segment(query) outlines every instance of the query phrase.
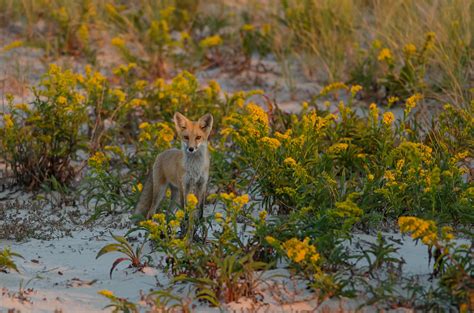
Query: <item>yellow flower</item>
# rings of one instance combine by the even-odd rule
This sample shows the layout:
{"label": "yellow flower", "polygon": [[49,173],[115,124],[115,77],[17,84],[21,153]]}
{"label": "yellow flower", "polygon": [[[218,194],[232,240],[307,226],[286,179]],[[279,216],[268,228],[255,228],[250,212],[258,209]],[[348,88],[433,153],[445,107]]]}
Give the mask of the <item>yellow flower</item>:
{"label": "yellow flower", "polygon": [[378,60],[381,61],[391,62],[393,59],[392,53],[391,53],[390,49],[386,48],[385,48],[381,50],[378,56]]}
{"label": "yellow flower", "polygon": [[328,148],[328,153],[331,154],[338,154],[342,152],[347,150],[348,146],[348,144],[346,143],[337,143],[335,144],[334,144]]}
{"label": "yellow flower", "polygon": [[150,124],[147,122],[142,122],[139,126],[140,129],[142,129],[150,127]]}
{"label": "yellow flower", "polygon": [[374,40],[372,43],[372,47],[378,50],[379,49],[382,47],[382,42],[379,40]]}
{"label": "yellow flower", "polygon": [[274,138],[266,137],[264,137],[260,139],[260,142],[264,143],[266,145],[270,148],[274,150],[275,150],[281,146],[281,142],[278,140]]}
{"label": "yellow flower", "polygon": [[263,221],[264,220],[265,220],[268,214],[266,210],[263,210],[259,212],[259,219]]}
{"label": "yellow flower", "polygon": [[187,202],[186,202],[189,207],[194,208],[196,207],[198,203],[198,199],[197,198],[194,194],[190,193],[191,194],[188,194],[186,198]]}
{"label": "yellow flower", "polygon": [[183,219],[185,214],[183,210],[179,210],[177,211],[176,212],[176,219],[181,220]]}
{"label": "yellow flower", "polygon": [[112,92],[114,96],[115,95],[119,101],[120,102],[124,102],[126,98],[126,92],[125,94],[122,90],[118,89],[114,89]]}
{"label": "yellow flower", "polygon": [[248,194],[243,194],[245,195],[239,196],[234,198],[233,202],[240,208],[242,207],[249,202],[250,198],[249,198]]}
{"label": "yellow flower", "polygon": [[67,98],[63,96],[59,96],[57,99],[57,101],[58,103],[63,105],[66,104],[67,100]]}
{"label": "yellow flower", "polygon": [[398,221],[399,226],[401,233],[411,233],[411,237],[416,240],[417,239],[421,239],[424,244],[431,246],[437,242],[437,229],[436,225],[433,221],[429,220],[425,220],[418,218],[409,216],[407,217],[400,217]]}
{"label": "yellow flower", "polygon": [[136,192],[141,192],[143,188],[143,187],[142,183],[139,183],[131,189],[133,190],[131,191]]}
{"label": "yellow flower", "polygon": [[161,224],[165,224],[166,220],[166,218],[165,214],[161,213],[157,213],[152,216],[152,219],[160,223]]}
{"label": "yellow flower", "polygon": [[99,294],[108,298],[110,298],[114,297],[114,295],[112,291],[108,290],[104,290],[106,289],[98,291],[98,295]]}
{"label": "yellow flower", "polygon": [[309,238],[305,238],[304,241],[301,241],[296,238],[293,238],[283,243],[282,247],[286,251],[288,258],[292,261],[296,263],[300,263],[304,261],[307,257],[313,263],[319,260],[319,255],[316,251],[315,246],[309,244]]}
{"label": "yellow flower", "polygon": [[330,92],[334,90],[345,89],[349,88],[348,87],[347,85],[341,82],[336,82],[331,84],[330,84],[326,86],[321,90],[320,95],[326,95]]}
{"label": "yellow flower", "polygon": [[114,37],[111,42],[112,44],[113,45],[117,47],[121,48],[125,46],[125,42],[122,38],[118,37]]}
{"label": "yellow flower", "polygon": [[88,162],[90,166],[94,167],[98,167],[108,160],[107,156],[103,153],[103,152],[99,151],[89,158]]}
{"label": "yellow flower", "polygon": [[217,46],[222,44],[222,38],[218,35],[213,35],[215,36],[211,36],[207,37],[200,41],[199,46],[202,48],[208,48]]}
{"label": "yellow flower", "polygon": [[404,46],[403,51],[407,56],[414,55],[416,53],[417,49],[415,45],[410,43]]}
{"label": "yellow flower", "polygon": [[261,123],[268,127],[269,125],[268,116],[266,112],[259,106],[253,103],[248,103],[246,107],[246,110],[254,121]]}
{"label": "yellow flower", "polygon": [[249,24],[244,24],[241,28],[242,31],[249,32],[254,30],[256,28],[253,25]]}
{"label": "yellow flower", "polygon": [[15,40],[17,41],[14,41],[0,49],[0,51],[5,52],[6,52],[13,49],[23,46],[23,41],[19,40]]}
{"label": "yellow flower", "polygon": [[390,107],[391,106],[398,101],[399,101],[399,98],[394,96],[391,96],[387,99],[388,101],[387,105]]}
{"label": "yellow flower", "polygon": [[351,89],[351,93],[353,97],[360,91],[362,90],[362,86],[358,85],[352,85],[350,91]]}
{"label": "yellow flower", "polygon": [[278,240],[271,236],[266,236],[265,239],[268,243],[269,244],[273,246],[274,245],[278,244],[279,242]]}
{"label": "yellow flower", "polygon": [[373,181],[375,177],[374,176],[373,174],[369,174],[368,176],[368,180],[371,181]]}
{"label": "yellow flower", "polygon": [[123,64],[117,67],[112,71],[114,75],[122,75],[127,73],[132,69],[137,67],[136,63],[128,63],[130,64],[126,65]]}
{"label": "yellow flower", "polygon": [[388,170],[384,172],[384,178],[388,181],[393,182],[391,181],[395,181],[395,176],[392,171]]}
{"label": "yellow flower", "polygon": [[177,229],[180,225],[180,222],[177,220],[173,220],[169,222],[169,226],[173,229]]}
{"label": "yellow flower", "polygon": [[320,255],[316,253],[317,254],[312,255],[310,259],[311,262],[316,263],[319,261],[320,257]]}
{"label": "yellow flower", "polygon": [[223,199],[227,201],[231,201],[235,198],[235,194],[231,192],[232,193],[222,193],[221,192],[220,197]]}
{"label": "yellow flower", "polygon": [[294,166],[298,163],[291,157],[289,157],[284,160],[284,164],[291,166]]}
{"label": "yellow flower", "polygon": [[406,107],[405,111],[408,113],[414,108],[415,108],[419,100],[420,100],[424,97],[420,94],[418,92],[407,99],[405,103],[405,107]]}
{"label": "yellow flower", "polygon": [[449,226],[443,226],[441,230],[442,238],[448,242],[454,239],[454,235],[452,234],[453,228]]}
{"label": "yellow flower", "polygon": [[386,125],[391,125],[393,122],[395,118],[393,113],[391,112],[385,112],[383,115],[383,123]]}
{"label": "yellow flower", "polygon": [[370,114],[375,122],[376,120],[377,122],[379,114],[378,111],[377,105],[375,103],[371,103],[369,107],[370,113]]}
{"label": "yellow flower", "polygon": [[434,45],[435,37],[436,39],[436,34],[433,32],[429,32],[425,34],[426,38],[425,45],[426,50],[427,50],[431,49]]}
{"label": "yellow flower", "polygon": [[12,115],[10,114],[4,114],[4,125],[6,129],[9,129],[13,127],[14,125],[13,118],[12,120]]}
{"label": "yellow flower", "polygon": [[219,212],[215,213],[215,216],[214,216],[217,223],[221,223],[225,220],[223,220],[223,215]]}
{"label": "yellow flower", "polygon": [[275,137],[280,140],[284,140],[289,139],[292,133],[292,131],[293,130],[289,129],[283,134],[277,131],[276,133],[275,131]]}

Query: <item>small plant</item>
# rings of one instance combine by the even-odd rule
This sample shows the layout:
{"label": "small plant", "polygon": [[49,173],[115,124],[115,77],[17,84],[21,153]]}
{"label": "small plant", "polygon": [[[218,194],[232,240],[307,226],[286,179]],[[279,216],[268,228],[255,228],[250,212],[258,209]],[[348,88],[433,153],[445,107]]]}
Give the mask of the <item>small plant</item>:
{"label": "small plant", "polygon": [[19,254],[11,251],[9,247],[6,247],[2,250],[0,250],[0,270],[1,272],[5,272],[8,270],[13,270],[17,272],[19,272],[19,271],[16,265],[13,260],[13,256],[14,257],[24,258]]}
{"label": "small plant", "polygon": [[460,309],[471,310],[474,308],[474,304],[471,297],[474,293],[474,267],[472,263],[473,251],[473,247],[466,244],[456,245],[451,227],[445,226],[439,230],[434,221],[421,219],[415,217],[407,216],[399,218],[398,223],[401,233],[410,233],[412,238],[417,241],[419,240],[428,247],[430,258],[434,255],[433,274],[441,276],[439,283],[441,290],[451,296],[454,303],[458,305]]}
{"label": "small plant", "polygon": [[[241,252],[237,252],[231,255],[224,256],[220,254],[211,254],[208,261],[209,267],[209,271],[205,277],[194,277],[178,276],[175,281],[191,282],[196,289],[196,299],[205,300],[215,306],[219,307],[221,302],[227,303],[237,301],[243,297],[250,298],[255,297],[257,288],[262,279],[263,271],[269,268],[267,263],[253,261],[253,253],[244,254]],[[222,253],[224,251],[213,251]]]}
{"label": "small plant", "polygon": [[132,302],[131,302],[124,298],[116,297],[118,296],[114,295],[112,291],[106,290],[101,290],[97,293],[105,297],[110,300],[110,304],[107,305],[104,309],[108,308],[112,308],[112,312],[117,313],[138,313],[139,311],[138,305]]}
{"label": "small plant", "polygon": [[382,234],[379,232],[377,235],[377,239],[375,243],[365,242],[368,246],[363,248],[358,242],[358,247],[362,253],[361,255],[355,255],[354,258],[358,261],[365,260],[367,264],[367,268],[366,273],[372,277],[384,266],[392,268],[396,265],[401,263],[401,260],[395,257],[396,252],[397,254],[398,248],[394,244],[388,243]]}
{"label": "small plant", "polygon": [[34,90],[34,99],[30,106],[24,103],[14,104],[13,96],[9,98],[10,113],[3,113],[3,125],[0,129],[0,140],[2,147],[2,155],[11,169],[18,183],[31,189],[39,188],[42,183],[54,177],[56,181],[62,184],[68,183],[75,175],[75,170],[70,162],[77,158],[77,153],[85,143],[86,138],[80,130],[82,125],[87,121],[86,108],[83,101],[84,97],[74,89],[77,78],[71,71],[63,71],[53,63],[40,83],[40,87]]}
{"label": "small plant", "polygon": [[121,257],[116,259],[112,265],[110,272],[110,277],[112,277],[113,270],[122,262],[127,261],[131,263],[130,266],[140,270],[144,267],[147,266],[147,262],[143,262],[143,259],[147,257],[143,255],[143,249],[145,245],[145,242],[138,246],[134,249],[125,237],[120,236],[111,234],[112,237],[117,243],[108,244],[102,248],[97,254],[96,259],[102,256],[102,255],[114,252],[117,252],[125,255],[125,257]]}

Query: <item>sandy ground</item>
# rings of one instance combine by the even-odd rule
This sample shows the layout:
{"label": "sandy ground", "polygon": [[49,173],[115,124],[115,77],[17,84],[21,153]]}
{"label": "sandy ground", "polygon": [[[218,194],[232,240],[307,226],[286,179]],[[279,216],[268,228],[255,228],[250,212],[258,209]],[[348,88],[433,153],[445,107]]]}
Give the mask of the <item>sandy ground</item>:
{"label": "sandy ground", "polygon": [[[0,249],[7,245],[25,258],[16,260],[20,272],[0,273],[1,290],[0,299],[0,311],[14,309],[24,312],[51,312],[56,309],[65,312],[99,312],[108,304],[108,300],[96,293],[104,288],[113,291],[117,296],[126,298],[135,302],[140,301],[140,293],[164,286],[169,286],[170,278],[159,269],[162,256],[152,253],[153,267],[146,267],[143,272],[138,272],[122,263],[114,272],[112,278],[108,277],[112,262],[120,255],[114,253],[108,254],[96,259],[97,252],[105,245],[113,241],[108,231],[121,235],[127,231],[128,215],[122,215],[109,222],[107,218],[98,225],[88,228],[65,222],[70,228],[69,232],[57,233],[46,240],[38,239],[25,239],[19,242],[9,240],[0,242]],[[323,312],[336,310],[341,307],[345,311],[354,311],[364,302],[363,297],[355,300],[343,299],[332,299],[319,304],[315,295],[307,290],[303,282],[291,278],[289,273],[282,263],[278,269],[264,273],[268,279],[261,286],[262,299],[256,303],[248,299],[243,299],[238,302],[225,305],[222,310],[230,312],[302,312],[315,310]],[[396,233],[385,235],[402,242],[397,256],[405,260],[404,272],[407,276],[414,275],[427,278],[431,272],[426,247]],[[26,217],[32,212],[31,208],[17,209],[12,206],[3,209],[12,212],[12,216],[21,216]],[[355,243],[363,240],[374,242],[376,237],[372,235],[356,234],[352,244],[347,244],[355,250]],[[199,312],[219,311],[195,302],[195,310]],[[182,284],[174,286],[177,291],[185,292],[188,286]],[[286,278],[273,279],[274,274],[283,274]],[[375,310],[374,306],[363,309],[369,312]],[[362,261],[356,266],[361,267],[367,265]],[[207,207],[207,214],[211,214],[212,208]],[[46,208],[44,215],[52,215]],[[44,236],[43,232],[32,236]],[[82,208],[83,215],[87,214]]]}

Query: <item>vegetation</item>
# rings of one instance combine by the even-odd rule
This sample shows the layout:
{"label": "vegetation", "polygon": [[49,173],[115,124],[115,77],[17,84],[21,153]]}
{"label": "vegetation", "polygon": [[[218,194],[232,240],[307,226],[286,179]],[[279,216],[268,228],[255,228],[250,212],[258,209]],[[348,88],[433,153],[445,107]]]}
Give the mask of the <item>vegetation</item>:
{"label": "vegetation", "polygon": [[[216,127],[210,145],[212,160],[207,212],[202,220],[193,220],[197,202],[194,194],[187,195],[187,205],[172,211],[166,206],[149,220],[137,220],[126,236],[112,236],[116,242],[103,247],[96,258],[111,252],[124,254],[113,262],[109,276],[120,263],[128,260],[135,269],[156,266],[171,277],[173,283],[191,286],[191,298],[216,307],[244,298],[258,301],[258,290],[274,268],[285,267],[295,279],[301,280],[321,299],[344,295],[354,297],[366,291],[367,303],[390,307],[403,306],[421,310],[474,310],[474,276],[472,226],[474,222],[474,187],[472,173],[474,145],[474,102],[469,78],[472,60],[471,1],[363,1],[283,0],[268,8],[253,0],[234,8],[222,1],[139,1],[133,2],[84,0],[76,2],[57,0],[24,1],[0,0],[0,26],[6,29],[17,23],[22,37],[0,48],[0,56],[23,47],[42,47],[48,67],[40,80],[32,83],[32,100],[27,103],[13,95],[6,95],[7,105],[0,128],[1,156],[18,185],[33,191],[45,186],[68,186],[90,211],[90,222],[111,214],[131,213],[143,187],[144,178],[158,152],[181,145],[175,137],[172,115],[178,111],[192,118],[212,112]],[[243,73],[269,74],[263,61],[273,60],[290,87],[300,78],[326,86],[302,100],[297,113],[286,112],[262,90],[228,91],[215,80],[200,81],[200,73],[213,68],[232,75]],[[356,231],[399,231],[426,245],[434,262],[431,288],[403,276],[403,261],[395,256],[400,246],[379,234],[376,242],[352,255],[346,248]],[[100,291],[115,312],[137,312],[141,309],[191,311],[189,303],[171,288],[156,288],[137,304],[106,290]],[[109,49],[121,63],[106,66],[100,63],[98,51]],[[16,268],[10,257],[19,256],[6,249],[0,257],[0,270]],[[78,62],[76,68],[57,65],[60,56],[74,56]],[[136,232],[145,236],[134,248],[129,237]],[[153,259],[146,246],[164,258],[162,262]],[[471,245],[459,242],[455,237],[471,239]],[[411,297],[398,292],[407,287]],[[428,109],[428,119],[419,116]],[[359,267],[361,259],[368,265]]]}

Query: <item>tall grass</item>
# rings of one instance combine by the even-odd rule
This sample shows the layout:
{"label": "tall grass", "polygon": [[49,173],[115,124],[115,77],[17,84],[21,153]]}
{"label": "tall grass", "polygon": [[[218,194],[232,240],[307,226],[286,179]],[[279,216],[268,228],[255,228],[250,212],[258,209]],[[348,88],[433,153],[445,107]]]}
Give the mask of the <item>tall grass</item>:
{"label": "tall grass", "polygon": [[[38,22],[51,16],[48,12],[64,8],[69,18],[69,24],[62,26],[63,41],[70,41],[76,37],[77,27],[91,22],[87,19],[78,19],[78,8],[93,7],[96,15],[94,22],[113,36],[117,28],[117,23],[113,23],[105,12],[108,4],[118,6],[121,12],[142,11],[144,20],[155,20],[162,8],[173,6],[189,14],[175,23],[195,27],[197,23],[185,23],[186,18],[209,22],[208,28],[214,27],[210,21],[218,21],[218,15],[226,17],[226,27],[220,29],[226,34],[235,33],[227,43],[235,48],[239,45],[238,31],[245,22],[259,25],[268,24],[274,29],[273,54],[282,64],[282,71],[288,82],[295,81],[295,75],[302,75],[289,70],[291,62],[297,62],[309,79],[323,83],[352,80],[351,74],[361,62],[361,52],[370,48],[375,39],[393,52],[395,61],[400,64],[403,58],[403,47],[407,44],[413,44],[418,47],[423,44],[427,32],[435,32],[435,43],[428,57],[425,81],[427,86],[425,96],[440,101],[448,101],[465,107],[472,98],[471,88],[472,64],[472,19],[474,6],[471,0],[419,0],[400,0],[396,1],[372,0],[284,0],[263,1],[247,0],[238,1],[214,0],[210,1],[144,0],[129,2],[109,0],[83,0],[79,1],[57,0],[0,0],[0,27],[19,21],[23,23],[28,38],[37,40]],[[145,36],[146,29],[126,28],[135,37]],[[44,42],[52,40],[45,37]],[[62,36],[56,32],[53,36]]]}
{"label": "tall grass", "polygon": [[[451,1],[447,0],[431,1],[402,0],[398,1],[324,0],[281,0],[277,13],[274,8],[268,17],[276,12],[278,17],[273,24],[280,29],[279,33],[284,35],[287,40],[275,42],[288,46],[289,56],[299,58],[307,72],[317,75],[317,79],[326,82],[350,79],[349,74],[358,61],[357,48],[368,49],[374,40],[378,40],[392,51],[398,51],[395,57],[399,62],[403,56],[401,52],[406,44],[422,45],[428,32],[434,32],[436,40],[429,57],[426,81],[430,88],[428,96],[441,100],[463,105],[468,104],[472,97],[470,90],[470,71],[472,71],[472,28],[473,2],[468,0]],[[275,50],[283,50],[276,45]]]}

